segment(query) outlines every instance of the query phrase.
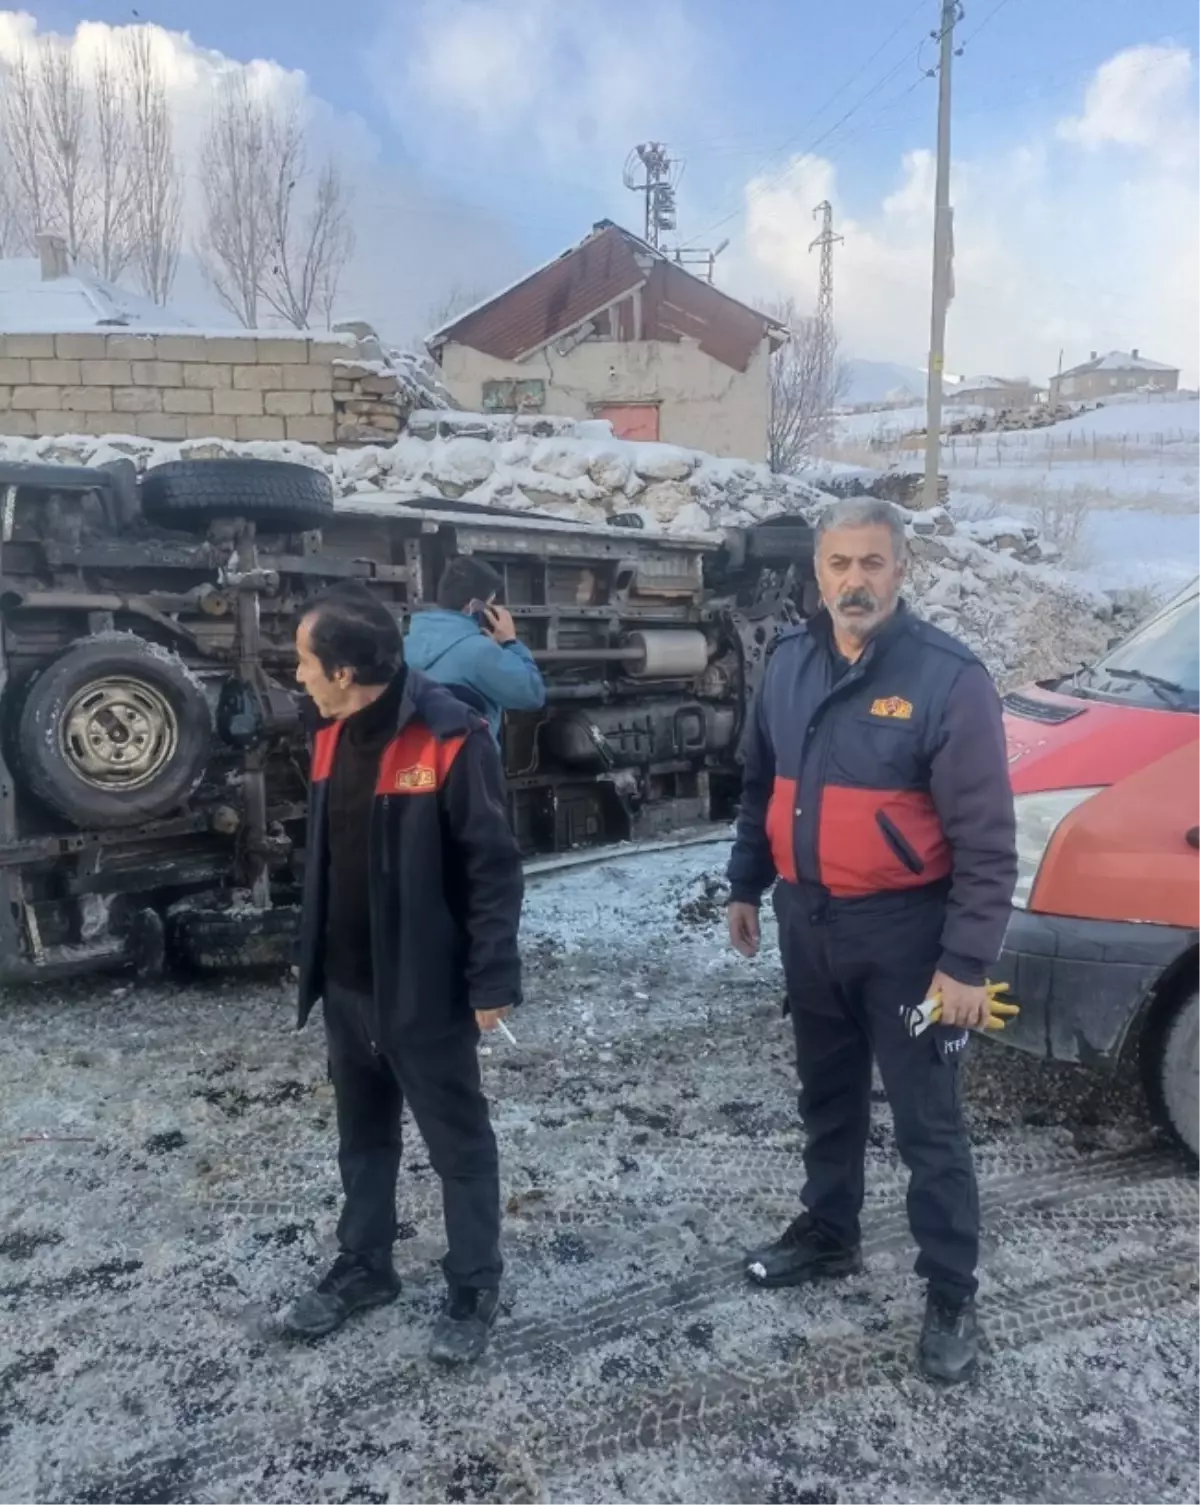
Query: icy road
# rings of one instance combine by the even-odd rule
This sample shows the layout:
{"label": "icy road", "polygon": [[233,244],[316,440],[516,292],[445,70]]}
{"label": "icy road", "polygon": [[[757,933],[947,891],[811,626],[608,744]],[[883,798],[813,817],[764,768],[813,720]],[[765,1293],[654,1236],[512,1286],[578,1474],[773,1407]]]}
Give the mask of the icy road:
{"label": "icy road", "polygon": [[1142,1121],[1131,1086],[1041,1066],[991,1045],[975,1046],[967,1082],[985,1218],[982,1311],[988,1350],[975,1386],[942,1393],[921,1382],[909,1363],[920,1307],[888,1114],[880,1100],[870,1153],[865,1275],[829,1288],[768,1293],[744,1286],[738,1251],[783,1226],[796,1210],[800,1171],[788,1026],[779,1016],[780,977],[772,942],[753,966],[725,949],[718,886],[723,849],[710,846],[556,874],[531,883],[525,930],[529,1001],[484,1060],[504,1161],[509,1271],[505,1313],[484,1366],[465,1377],[432,1373],[422,1354],[440,1291],[438,1192],[414,1132],[401,1176],[403,1297],[314,1349],[286,1347],[273,1333],[280,1306],[329,1259],[337,1198],[332,1111],[318,1028],[295,1034],[291,997],[277,985],[131,989],[106,981],[49,996],[9,995],[0,1004],[0,1495],[4,1500],[1185,1501],[1197,1499],[1196,1183]]}

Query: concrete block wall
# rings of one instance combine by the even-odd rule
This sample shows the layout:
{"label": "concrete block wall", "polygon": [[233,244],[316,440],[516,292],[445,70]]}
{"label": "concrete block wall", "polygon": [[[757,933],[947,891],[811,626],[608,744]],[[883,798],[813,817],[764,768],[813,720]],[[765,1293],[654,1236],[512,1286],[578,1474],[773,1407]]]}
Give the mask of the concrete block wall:
{"label": "concrete block wall", "polygon": [[405,416],[395,376],[356,362],[356,341],[346,337],[124,333],[100,332],[0,334],[0,435],[34,438],[67,435],[130,435],[157,440],[209,439],[243,441],[288,439],[323,446],[395,440]]}

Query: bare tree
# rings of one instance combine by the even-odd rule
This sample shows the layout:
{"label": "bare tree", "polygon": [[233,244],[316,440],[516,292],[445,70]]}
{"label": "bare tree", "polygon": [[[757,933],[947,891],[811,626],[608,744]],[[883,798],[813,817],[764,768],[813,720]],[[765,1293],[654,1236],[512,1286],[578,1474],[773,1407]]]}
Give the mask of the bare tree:
{"label": "bare tree", "polygon": [[38,232],[44,229],[47,197],[39,127],[38,88],[36,68],[28,53],[22,49],[7,69],[3,81],[0,120],[6,163],[6,178],[9,186],[5,196],[19,228],[19,243],[27,252],[34,249]]}
{"label": "bare tree", "polygon": [[182,233],[182,193],[174,150],[172,125],[165,86],[154,59],[152,30],[147,26],[130,28],[125,35],[124,65],[130,102],[131,156],[134,189],[132,201],[135,249],[133,258],[144,290],[159,306],[167,303],[178,267]]}
{"label": "bare tree", "polygon": [[36,228],[52,230],[63,237],[72,263],[80,257],[89,234],[94,198],[94,159],[90,151],[89,113],[87,95],[71,50],[56,41],[42,47],[36,78],[35,109],[38,146],[43,165],[42,181],[47,202],[45,209],[46,222]]}
{"label": "bare tree", "polygon": [[421,334],[431,334],[435,333],[483,301],[487,294],[480,288],[455,281],[445,294],[432,305],[425,317],[425,327]]}
{"label": "bare tree", "polygon": [[324,328],[331,327],[341,279],[354,252],[355,236],[349,214],[351,195],[335,162],[331,160],[324,165],[317,183],[314,206],[309,218],[312,249],[308,258],[313,270],[314,304]]}
{"label": "bare tree", "polygon": [[120,72],[107,53],[98,60],[93,79],[93,106],[96,165],[95,176],[94,209],[86,255],[101,277],[116,282],[128,266],[134,254],[133,214],[136,183],[131,156],[131,133],[127,93]]}
{"label": "bare tree", "polygon": [[23,230],[16,195],[16,187],[2,131],[0,131],[0,258],[14,256],[24,248]]}
{"label": "bare tree", "polygon": [[223,90],[202,148],[200,174],[205,216],[196,241],[196,254],[203,272],[219,301],[247,328],[257,327],[260,298],[270,259],[270,222],[268,201],[273,178],[268,155],[269,122],[262,103],[251,93],[243,74],[237,74]]}
{"label": "bare tree", "polygon": [[202,152],[201,173],[205,219],[197,238],[197,251],[203,270],[220,301],[247,327],[256,326],[262,307],[302,330],[317,320],[330,324],[339,283],[354,246],[349,217],[349,196],[337,166],[329,161],[315,177],[309,172],[304,124],[297,110],[269,104],[254,96],[241,76],[230,84],[216,111]]}
{"label": "bare tree", "polygon": [[116,226],[128,219],[125,195],[114,195],[113,186],[128,174],[127,148],[121,129],[123,98],[110,68],[101,62],[94,91],[83,82],[73,50],[55,40],[46,40],[33,52],[21,52],[8,70],[0,94],[0,217],[4,221],[3,242],[6,250],[34,250],[39,232],[51,231],[63,237],[71,260],[86,259],[111,278],[119,274],[122,258],[97,253],[113,243]]}
{"label": "bare tree", "polygon": [[[297,111],[279,111],[269,125],[272,180],[270,199],[270,260],[261,290],[265,302],[295,329],[309,328],[315,311],[329,325],[341,277],[353,251],[354,237],[349,217],[350,195],[337,166],[331,159],[321,169],[310,194],[306,194],[309,178],[304,130]],[[306,208],[301,206],[305,196],[310,200]]]}
{"label": "bare tree", "polygon": [[800,468],[828,431],[832,410],[843,397],[848,386],[849,370],[839,358],[836,332],[824,329],[816,318],[799,314],[792,298],[764,305],[762,310],[788,329],[790,338],[771,357],[770,384],[770,413],[768,429],[768,461],[775,472],[789,472]]}

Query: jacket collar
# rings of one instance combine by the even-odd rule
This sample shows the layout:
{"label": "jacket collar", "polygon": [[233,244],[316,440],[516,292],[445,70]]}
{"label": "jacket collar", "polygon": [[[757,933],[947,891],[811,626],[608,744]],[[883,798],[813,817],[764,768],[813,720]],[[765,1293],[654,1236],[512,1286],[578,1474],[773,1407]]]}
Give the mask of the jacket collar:
{"label": "jacket collar", "polygon": [[[905,599],[901,597],[891,615],[872,636],[854,667],[865,671],[887,653],[894,643],[911,630],[914,619]],[[837,651],[833,633],[832,620],[827,608],[823,606],[809,619],[808,628],[814,639],[831,656]]]}
{"label": "jacket collar", "polygon": [[[441,741],[465,734],[478,727],[486,725],[485,717],[475,712],[454,694],[419,671],[404,664],[377,704],[395,704],[395,731],[397,735],[414,720],[419,720]],[[340,733],[348,723],[320,717],[309,711],[309,723],[314,733],[335,726]],[[312,702],[306,698],[304,704],[311,708]]]}

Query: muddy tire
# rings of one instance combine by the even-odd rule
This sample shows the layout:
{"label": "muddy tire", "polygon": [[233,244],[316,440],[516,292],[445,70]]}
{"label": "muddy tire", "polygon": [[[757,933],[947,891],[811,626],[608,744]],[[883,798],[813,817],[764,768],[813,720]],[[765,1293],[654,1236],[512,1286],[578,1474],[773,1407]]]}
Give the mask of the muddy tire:
{"label": "muddy tire", "polygon": [[1179,1003],[1159,1033],[1156,1058],[1152,1063],[1152,1097],[1160,1118],[1193,1159],[1200,1158],[1200,1013],[1200,994],[1194,991]]}
{"label": "muddy tire", "polygon": [[16,754],[27,789],[48,808],[81,828],[134,826],[178,810],[201,776],[210,753],[213,718],[204,691],[177,656],[128,633],[81,642],[65,652],[32,681],[21,705],[16,735]]}
{"label": "muddy tire", "polygon": [[141,486],[142,513],[149,521],[180,529],[205,529],[213,519],[241,518],[276,532],[299,532],[321,527],[334,511],[333,489],[327,476],[311,467],[285,462],[249,459],[170,462],[147,471]]}

